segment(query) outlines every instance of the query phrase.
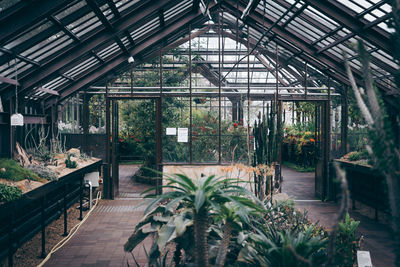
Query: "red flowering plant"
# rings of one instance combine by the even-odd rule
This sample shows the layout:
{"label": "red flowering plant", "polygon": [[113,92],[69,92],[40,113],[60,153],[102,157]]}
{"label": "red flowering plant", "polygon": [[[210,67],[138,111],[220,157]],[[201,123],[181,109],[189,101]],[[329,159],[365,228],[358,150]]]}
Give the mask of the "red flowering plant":
{"label": "red flowering plant", "polygon": [[315,137],[313,129],[313,123],[309,123],[308,125],[291,125],[284,128],[284,134],[282,152],[283,160],[298,164],[305,166],[313,166],[315,161],[315,148],[314,150],[315,142]]}
{"label": "red flowering plant", "polygon": [[[214,114],[213,112],[201,110],[193,110],[192,119],[192,131],[193,161],[198,162],[214,162],[218,161],[219,123],[218,113]],[[230,162],[232,157],[233,150],[235,149],[235,159],[241,158],[239,155],[246,154],[246,146],[247,142],[246,139],[247,129],[237,121],[233,122],[230,120],[221,119],[221,154],[223,162]]]}

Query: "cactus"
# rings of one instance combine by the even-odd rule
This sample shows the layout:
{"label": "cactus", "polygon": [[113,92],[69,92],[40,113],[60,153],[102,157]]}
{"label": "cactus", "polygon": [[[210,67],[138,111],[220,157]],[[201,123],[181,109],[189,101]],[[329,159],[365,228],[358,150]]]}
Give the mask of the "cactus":
{"label": "cactus", "polygon": [[[255,151],[253,157],[253,167],[262,166],[270,166],[277,161],[277,155],[279,139],[277,136],[277,118],[276,113],[269,109],[269,105],[267,105],[267,114],[265,115],[258,114],[258,120],[255,121],[253,131],[255,146]],[[264,199],[264,193],[268,195],[271,193],[270,190],[272,182],[272,178],[270,175],[266,175],[266,171],[264,167],[264,169],[254,174],[255,193],[260,199]],[[265,183],[264,182],[264,177],[267,176]],[[271,107],[272,110],[272,104]]]}

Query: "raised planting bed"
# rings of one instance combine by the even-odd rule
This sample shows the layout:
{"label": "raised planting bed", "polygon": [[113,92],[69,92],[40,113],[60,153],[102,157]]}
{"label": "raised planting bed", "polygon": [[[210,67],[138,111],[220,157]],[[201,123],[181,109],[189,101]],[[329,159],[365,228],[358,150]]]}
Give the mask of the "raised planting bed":
{"label": "raised planting bed", "polygon": [[64,212],[64,234],[66,234],[67,209],[80,198],[81,206],[80,216],[82,216],[83,184],[84,174],[99,170],[103,160],[98,159],[77,169],[70,169],[63,175],[56,180],[47,183],[22,195],[20,199],[8,202],[0,206],[0,261],[8,256],[9,267],[13,265],[13,254],[22,244],[34,236],[37,232],[42,231],[42,256],[44,257],[46,253],[45,248],[45,227],[55,219],[60,217]]}
{"label": "raised planting bed", "polygon": [[[371,166],[364,162],[352,162],[347,159],[336,159],[335,162],[339,163],[340,167],[345,170],[350,192],[354,207],[355,200],[370,207],[375,210],[375,219],[378,219],[378,212],[389,213],[389,205],[385,181],[384,177],[375,170]],[[332,170],[331,174],[335,174],[334,170]]]}

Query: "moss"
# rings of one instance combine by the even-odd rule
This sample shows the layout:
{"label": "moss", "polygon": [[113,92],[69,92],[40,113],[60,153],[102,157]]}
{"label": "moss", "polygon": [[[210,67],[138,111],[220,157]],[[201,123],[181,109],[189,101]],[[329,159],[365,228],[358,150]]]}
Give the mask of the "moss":
{"label": "moss", "polygon": [[0,202],[7,202],[9,201],[16,200],[22,197],[22,190],[19,188],[3,184],[0,184]]}
{"label": "moss", "polygon": [[30,170],[22,167],[15,161],[14,160],[2,158],[1,160],[0,158],[0,178],[1,178],[12,181],[20,181],[25,179],[37,181],[41,181],[42,180],[37,174]]}

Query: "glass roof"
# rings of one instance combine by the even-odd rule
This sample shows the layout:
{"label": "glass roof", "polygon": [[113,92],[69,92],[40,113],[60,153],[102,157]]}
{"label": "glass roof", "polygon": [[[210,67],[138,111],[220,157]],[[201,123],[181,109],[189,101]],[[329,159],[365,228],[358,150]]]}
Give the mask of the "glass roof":
{"label": "glass roof", "polygon": [[[379,88],[389,93],[398,92],[394,87],[393,73],[399,68],[388,50],[391,29],[386,25],[391,18],[391,6],[383,0],[337,0],[324,4],[317,0],[280,0],[268,1],[230,0],[212,1],[174,0],[168,1],[134,0],[75,0],[63,5],[59,5],[33,18],[21,18],[24,28],[8,35],[0,44],[0,76],[14,79],[17,73],[18,80],[25,86],[20,88],[21,93],[36,99],[50,100],[56,96],[37,89],[43,87],[60,92],[60,100],[79,89],[103,80],[111,70],[115,74],[128,68],[127,57],[135,57],[135,64],[139,64],[157,56],[161,47],[175,48],[182,53],[187,52],[187,41],[180,42],[188,33],[190,24],[193,34],[204,28],[209,28],[193,38],[193,49],[199,56],[197,64],[218,75],[218,22],[219,18],[223,29],[223,65],[220,73],[228,84],[244,84],[250,76],[250,84],[273,84],[276,80],[274,71],[276,67],[275,50],[278,46],[279,82],[283,85],[300,86],[304,84],[305,66],[307,62],[310,83],[316,86],[324,84],[329,76],[338,83],[348,83],[343,65],[343,50],[347,53],[356,78],[361,82],[360,62],[353,48],[357,40],[363,40],[371,56],[371,70]],[[26,1],[4,1],[0,2],[0,22],[5,23],[15,14],[29,14],[31,4]],[[247,59],[235,64],[248,54],[247,39],[250,43],[250,50],[255,50],[249,57],[251,73],[247,74]],[[11,85],[3,82],[0,86],[0,95],[10,91]],[[44,0],[50,7],[52,0]],[[242,14],[248,7],[250,12]]]}

